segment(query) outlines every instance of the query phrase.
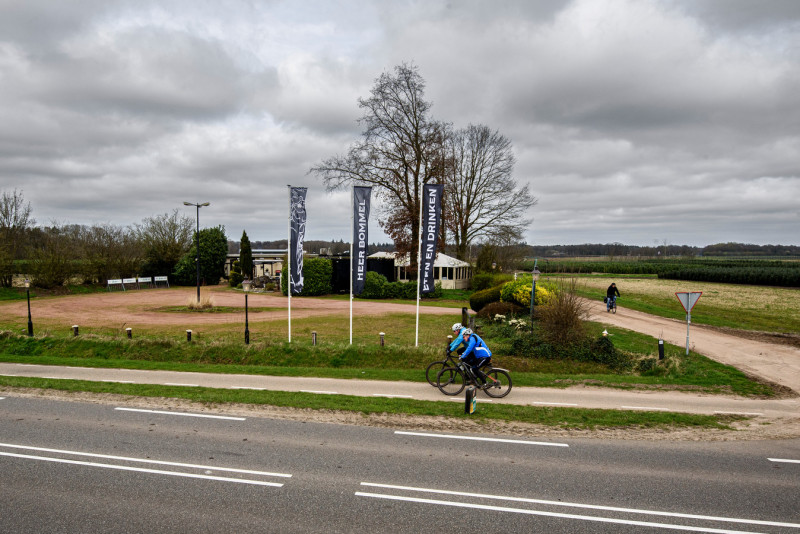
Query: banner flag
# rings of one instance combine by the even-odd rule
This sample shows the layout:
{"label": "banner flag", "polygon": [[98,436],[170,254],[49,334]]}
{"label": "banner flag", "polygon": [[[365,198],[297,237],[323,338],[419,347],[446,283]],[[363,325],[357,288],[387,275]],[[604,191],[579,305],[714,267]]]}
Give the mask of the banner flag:
{"label": "banner flag", "polygon": [[421,242],[419,264],[419,289],[422,294],[434,292],[434,264],[436,257],[436,250],[440,224],[441,212],[441,203],[443,191],[443,186],[438,184],[425,184],[423,190],[423,197],[421,235]]}
{"label": "banner flag", "polygon": [[306,227],[306,212],[305,201],[307,190],[305,187],[290,187],[290,226],[289,261],[290,265],[289,280],[289,291],[293,294],[297,295],[302,291],[304,283],[303,272],[303,250]]}
{"label": "banner flag", "polygon": [[370,210],[371,194],[371,187],[359,186],[353,186],[353,258],[351,264],[352,287],[354,295],[359,295],[363,292],[365,285],[365,278],[367,270],[368,242],[368,222]]}

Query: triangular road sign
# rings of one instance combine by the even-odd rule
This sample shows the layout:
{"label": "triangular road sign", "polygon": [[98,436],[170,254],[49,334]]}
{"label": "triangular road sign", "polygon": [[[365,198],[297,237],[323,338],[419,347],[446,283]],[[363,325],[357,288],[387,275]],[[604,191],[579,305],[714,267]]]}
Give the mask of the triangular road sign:
{"label": "triangular road sign", "polygon": [[702,292],[676,292],[675,294],[681,303],[685,311],[689,313],[702,295]]}

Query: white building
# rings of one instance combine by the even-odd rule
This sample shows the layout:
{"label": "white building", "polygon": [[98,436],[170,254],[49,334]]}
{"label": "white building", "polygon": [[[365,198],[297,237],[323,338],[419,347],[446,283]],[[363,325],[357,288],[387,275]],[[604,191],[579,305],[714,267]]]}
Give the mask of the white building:
{"label": "white building", "polygon": [[[254,277],[266,276],[272,278],[281,273],[283,261],[287,254],[286,249],[253,249],[252,252],[254,267]],[[240,256],[237,252],[236,254],[227,254],[227,259],[224,267],[226,276],[230,276],[231,267],[235,261],[239,260]]]}
{"label": "white building", "polygon": [[[470,264],[464,261],[449,256],[442,253],[437,253],[434,263],[434,280],[441,282],[442,289],[468,289],[472,276],[472,269]],[[398,281],[405,282],[409,281],[408,268],[410,265],[410,256],[407,254],[400,258],[397,253],[389,252],[378,252],[369,256],[371,258],[385,258],[394,259],[396,278]]]}

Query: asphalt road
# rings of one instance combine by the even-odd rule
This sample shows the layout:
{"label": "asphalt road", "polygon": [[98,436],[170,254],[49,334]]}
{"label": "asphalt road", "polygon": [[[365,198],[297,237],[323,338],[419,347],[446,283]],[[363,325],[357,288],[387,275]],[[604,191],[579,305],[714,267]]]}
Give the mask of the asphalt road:
{"label": "asphalt road", "polygon": [[0,400],[0,531],[5,533],[78,532],[216,533],[227,532],[481,532],[624,533],[664,530],[711,532],[800,532],[800,440],[680,443],[594,440],[533,440],[484,435],[413,434],[387,429],[208,414],[155,413],[104,405],[8,396]]}

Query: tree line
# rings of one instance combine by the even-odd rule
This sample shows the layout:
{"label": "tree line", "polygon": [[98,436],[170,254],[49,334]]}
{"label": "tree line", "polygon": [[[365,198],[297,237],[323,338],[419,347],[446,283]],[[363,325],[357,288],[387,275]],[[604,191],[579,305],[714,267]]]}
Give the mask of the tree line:
{"label": "tree line", "polygon": [[588,256],[595,257],[604,256],[610,259],[623,259],[627,257],[647,257],[654,258],[681,257],[685,258],[698,257],[764,257],[785,258],[800,257],[800,246],[792,245],[759,245],[728,242],[709,245],[702,247],[683,245],[658,244],[651,246],[626,245],[621,243],[594,244],[590,243],[573,245],[522,245],[524,255],[528,257],[551,258],[566,257],[583,257]]}
{"label": "tree line", "polygon": [[[191,285],[196,281],[196,247],[197,235],[194,229],[194,220],[179,213],[177,209],[172,212],[145,218],[140,223],[127,226],[104,224],[90,226],[52,222],[48,225],[36,226],[30,203],[25,201],[22,191],[4,191],[0,197],[0,287],[11,287],[14,275],[20,273],[30,276],[33,284],[41,288],[52,288],[65,285],[77,277],[85,283],[104,284],[110,279],[144,276],[169,276],[172,283]],[[200,260],[201,276],[206,282],[216,284],[224,274],[224,265],[227,255],[227,238],[223,226],[200,230]]]}

